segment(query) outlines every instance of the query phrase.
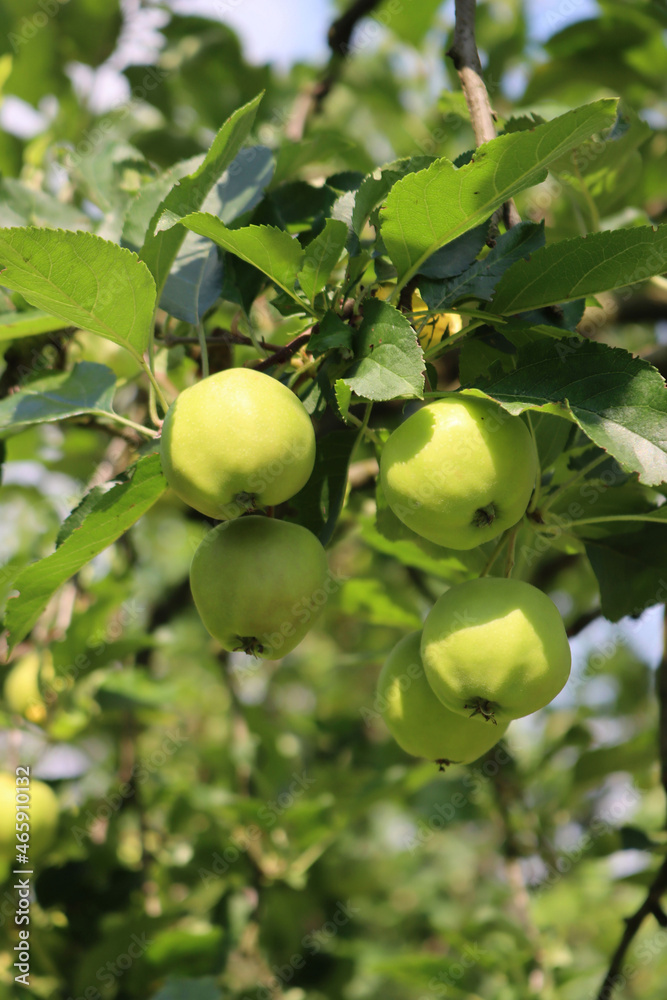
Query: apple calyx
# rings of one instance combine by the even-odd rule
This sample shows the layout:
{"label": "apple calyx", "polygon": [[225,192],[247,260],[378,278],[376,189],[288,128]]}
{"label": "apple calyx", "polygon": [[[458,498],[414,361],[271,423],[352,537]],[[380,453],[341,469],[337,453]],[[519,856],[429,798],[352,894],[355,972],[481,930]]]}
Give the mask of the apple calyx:
{"label": "apple calyx", "polygon": [[264,652],[264,647],[255,636],[250,636],[246,637],[240,636],[238,637],[239,645],[234,647],[234,651],[241,651],[249,655],[259,656]]}
{"label": "apple calyx", "polygon": [[464,705],[464,709],[472,709],[470,716],[471,719],[478,714],[482,715],[486,722],[491,721],[493,725],[497,725],[497,721],[495,718],[495,708],[494,703],[482,698],[475,698]]}
{"label": "apple calyx", "polygon": [[485,507],[481,507],[476,510],[472,519],[472,525],[476,527],[486,527],[492,524],[498,515],[498,511],[496,505],[492,502]]}
{"label": "apple calyx", "polygon": [[434,760],[434,763],[438,764],[438,769],[441,773],[445,771],[447,767],[453,764],[462,763],[459,761],[455,761],[444,758]]}
{"label": "apple calyx", "polygon": [[242,507],[246,513],[255,511],[257,507],[257,498],[256,494],[241,492],[234,496],[232,503]]}

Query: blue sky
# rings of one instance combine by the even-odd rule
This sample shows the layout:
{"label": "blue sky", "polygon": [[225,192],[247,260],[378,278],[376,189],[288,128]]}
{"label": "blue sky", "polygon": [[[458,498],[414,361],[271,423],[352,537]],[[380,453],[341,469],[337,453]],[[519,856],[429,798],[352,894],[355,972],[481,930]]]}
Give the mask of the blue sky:
{"label": "blue sky", "polygon": [[[303,59],[313,60],[326,58],[326,31],[334,17],[336,8],[330,0],[261,0],[171,0],[169,6],[184,13],[202,13],[222,20],[234,27],[242,38],[248,58],[259,63],[270,61],[282,65]],[[527,9],[530,32],[535,41],[541,41],[563,28],[569,23],[589,17],[597,11],[595,0],[527,0]],[[446,24],[452,24],[454,0],[442,4],[442,16]],[[498,1],[499,14],[506,4]]]}

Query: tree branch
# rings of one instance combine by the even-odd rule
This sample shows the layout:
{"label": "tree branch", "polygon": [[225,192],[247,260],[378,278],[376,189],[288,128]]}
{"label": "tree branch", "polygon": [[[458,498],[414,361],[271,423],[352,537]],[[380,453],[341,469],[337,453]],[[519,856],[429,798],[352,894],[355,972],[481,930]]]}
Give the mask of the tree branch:
{"label": "tree branch", "polygon": [[[482,74],[482,69],[476,44],[475,27],[476,0],[455,0],[455,27],[452,45],[447,54],[452,60],[457,71],[470,115],[477,146],[496,138],[495,117],[490,104],[488,93]],[[496,224],[501,214],[508,229],[522,221],[512,199],[509,200],[493,217]]]}
{"label": "tree branch", "polygon": [[328,43],[332,54],[322,76],[307,90],[301,92],[295,100],[290,120],[285,133],[290,140],[297,141],[303,137],[309,118],[321,111],[324,100],[340,77],[345,58],[349,55],[349,43],[354,30],[358,22],[373,11],[379,4],[380,0],[356,0],[330,27],[328,33]]}
{"label": "tree branch", "polygon": [[[646,916],[653,914],[661,927],[667,925],[667,918],[661,906],[661,898],[667,891],[667,859],[665,859],[650,886],[645,901],[631,917],[626,919],[626,926],[619,943],[612,957],[607,973],[597,996],[597,1000],[610,1000],[619,980],[624,957]],[[661,763],[661,781],[667,795],[667,619],[663,627],[664,640],[662,661],[659,668],[657,680],[657,691],[659,703],[659,739]]]}
{"label": "tree branch", "polygon": [[626,927],[610,963],[608,971],[597,996],[597,1000],[610,1000],[618,980],[625,955],[633,939],[639,930],[646,916],[654,912],[659,906],[660,899],[667,889],[667,859],[665,859],[649,889],[648,897],[634,915],[626,920]]}
{"label": "tree branch", "polygon": [[[236,344],[246,346],[256,346],[251,338],[245,336],[224,328],[215,328],[206,339],[207,344],[211,345],[222,344]],[[199,337],[172,337],[168,336],[163,338],[159,338],[159,343],[168,346],[174,346],[180,344],[190,344],[195,345],[199,344]],[[261,347],[267,350],[273,351],[277,351],[281,349],[280,345],[276,345],[262,340],[259,342]]]}
{"label": "tree branch", "polygon": [[273,366],[281,363],[287,360],[303,346],[307,343],[315,327],[304,333],[299,335],[283,346],[275,349],[274,353],[251,366],[258,371],[263,371]]}

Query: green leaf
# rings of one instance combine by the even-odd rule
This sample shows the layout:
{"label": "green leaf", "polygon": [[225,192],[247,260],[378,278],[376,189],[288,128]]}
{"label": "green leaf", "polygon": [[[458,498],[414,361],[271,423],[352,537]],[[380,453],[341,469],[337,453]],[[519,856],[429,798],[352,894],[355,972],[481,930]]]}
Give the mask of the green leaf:
{"label": "green leaf", "polygon": [[437,160],[427,169],[399,180],[392,189],[381,212],[381,235],[389,255],[398,272],[398,284],[401,288],[419,269],[423,262],[440,247],[481,223],[506,201],[525,188],[544,180],[550,162],[585,139],[613,124],[617,101],[605,99],[574,110],[532,130],[502,135],[478,148],[469,164],[458,169],[447,159]]}
{"label": "green leaf", "polygon": [[103,711],[143,708],[163,708],[176,698],[176,685],[167,685],[161,680],[153,679],[140,669],[127,668],[120,671],[114,671],[105,679],[97,690],[95,697]]}
{"label": "green leaf", "polygon": [[607,451],[628,471],[638,473],[642,482],[648,485],[657,485],[667,480],[667,394],[662,376],[651,365],[623,350],[600,343],[572,338],[560,340],[540,340],[518,349],[515,370],[506,373],[494,366],[487,379],[479,379],[474,385],[502,404],[509,412],[517,414],[527,409],[544,410],[574,420],[593,442]]}
{"label": "green leaf", "polygon": [[[193,325],[197,324],[221,294],[223,279],[223,267],[218,250],[212,241],[193,232],[188,232],[178,252],[162,291],[160,306],[171,315]],[[265,147],[256,146],[242,149],[225,172],[221,181],[213,187],[203,203],[202,210],[219,218],[227,225],[256,205],[272,176],[274,164],[272,151]]]}
{"label": "green leaf", "polygon": [[259,94],[231,116],[218,132],[204,160],[194,172],[183,178],[173,187],[155,211],[139,255],[148,267],[155,280],[158,299],[185,236],[184,230],[180,228],[158,229],[156,225],[166,211],[178,217],[195,212],[201,207],[208,193],[234,159],[252,128],[258,107],[263,95]]}
{"label": "green leaf", "polygon": [[65,328],[69,324],[61,319],[48,314],[40,310],[27,310],[22,312],[13,312],[0,315],[0,342],[5,342],[35,336]]}
{"label": "green leaf", "polygon": [[617,745],[587,751],[577,761],[574,767],[573,776],[577,784],[594,783],[599,786],[602,779],[615,772],[627,772],[634,775],[642,769],[652,767],[655,760],[655,734],[649,729],[628,740],[624,740]]}
{"label": "green leaf", "polygon": [[70,230],[84,230],[89,231],[92,227],[90,217],[74,206],[61,201],[53,195],[33,187],[15,178],[5,177],[0,180],[0,220],[3,226],[29,225],[39,228],[54,228]]}
{"label": "green leaf", "polygon": [[166,481],[162,473],[159,454],[152,454],[138,460],[130,480],[116,486],[97,498],[94,506],[80,526],[73,531],[54,553],[23,570],[14,583],[20,595],[8,602],[4,625],[9,631],[9,651],[30,632],[54,592],[84,565],[115,541],[153,505],[166,488]]}
{"label": "green leaf", "polygon": [[352,392],[343,379],[338,379],[334,385],[334,391],[338,407],[343,419],[346,419],[352,400]]}
{"label": "green leaf", "polygon": [[327,163],[332,160],[338,160],[345,152],[354,148],[354,143],[339,133],[318,132],[312,139],[301,140],[296,142],[288,141],[283,141],[277,152],[277,160],[275,173],[271,187],[274,188],[286,181],[295,178],[304,166],[314,163]]}
{"label": "green leaf", "polygon": [[198,324],[204,315],[220,296],[223,282],[223,265],[216,247],[210,241],[193,233],[188,233],[180,248],[172,269],[164,286],[160,301],[160,307],[170,315],[194,326]]}
{"label": "green leaf", "polygon": [[410,604],[402,594],[390,592],[385,581],[374,577],[354,577],[343,584],[336,600],[336,605],[342,612],[358,621],[399,628],[418,629],[422,627],[422,621],[415,607]]}
{"label": "green leaf", "polygon": [[157,177],[145,183],[129,204],[124,215],[121,244],[138,253],[148,234],[151,221],[165,198],[181,179],[196,170],[203,162],[205,156],[199,155],[176,163]]}
{"label": "green leaf", "polygon": [[116,377],[113,371],[106,366],[89,362],[79,362],[71,371],[52,373],[27,383],[22,389],[0,401],[0,437],[6,437],[20,432],[30,425],[66,419],[79,414],[90,413],[102,416],[114,415],[112,404],[116,382]]}
{"label": "green leaf", "polygon": [[348,233],[347,227],[344,222],[333,219],[327,219],[324,229],[306,246],[302,267],[297,276],[302,289],[312,304],[316,295],[325,287],[328,277],[338,261],[345,247]]}
{"label": "green leaf", "polygon": [[338,349],[351,352],[351,347],[354,329],[336,313],[329,309],[318,325],[318,329],[311,336],[308,342],[308,350],[316,356],[333,349]]}
{"label": "green leaf", "polygon": [[[352,366],[339,381],[358,396],[367,400],[382,401],[397,398],[422,398],[424,386],[424,363],[423,354],[415,332],[405,317],[388,303],[375,298],[366,298],[363,307],[363,320],[354,338],[355,361]],[[338,382],[335,389],[338,396]]]}
{"label": "green leaf", "polygon": [[554,243],[535,252],[530,259],[517,262],[504,276],[497,287],[493,300],[493,311],[499,314],[514,313],[573,300],[644,280],[667,269],[667,224],[657,228],[641,227],[595,233],[585,237],[577,237]]}
{"label": "green leaf", "polygon": [[423,170],[434,162],[434,158],[429,156],[416,156],[395,161],[367,176],[360,186],[356,194],[352,218],[352,227],[359,237],[370,214],[376,206],[389,192],[396,182],[407,175]]}
{"label": "green leaf", "polygon": [[438,250],[421,265],[419,273],[419,282],[423,278],[438,281],[459,275],[472,265],[486,243],[489,226],[489,219],[481,225],[468,231]]}
{"label": "green leaf", "polygon": [[419,292],[431,310],[444,311],[451,305],[463,298],[475,298],[483,300],[489,300],[500,277],[517,261],[528,256],[538,250],[544,243],[544,225],[524,222],[519,224],[500,236],[492,250],[481,260],[474,263],[459,275],[444,281],[431,281],[419,277]]}
{"label": "green leaf", "polygon": [[0,262],[6,269],[0,273],[0,283],[20,292],[28,302],[70,324],[100,335],[128,349],[140,363],[149,342],[155,304],[155,283],[145,264],[132,252],[89,233],[27,228],[0,230]]}
{"label": "green leaf", "polygon": [[336,430],[318,439],[315,465],[309,480],[305,487],[290,500],[288,519],[293,520],[305,527],[318,536],[323,545],[327,545],[331,538],[345,498],[348,466],[357,436],[357,432],[350,430]]}
{"label": "green leaf", "polygon": [[[614,622],[627,615],[637,617],[647,608],[667,600],[667,525],[648,523],[639,526],[639,530],[625,531],[621,534],[609,532],[606,536],[586,540],[585,545],[587,554],[600,588],[601,606],[604,616]],[[625,522],[610,523],[617,531],[627,526]]]}
{"label": "green leaf", "polygon": [[402,43],[408,42],[414,46],[419,47],[429,29],[436,25],[436,14],[441,5],[440,0],[422,0],[417,4],[397,4],[392,0],[383,0],[374,16],[385,28],[389,28]]}
{"label": "green leaf", "polygon": [[[304,252],[297,240],[282,230],[269,226],[259,226],[253,225],[233,230],[229,229],[215,216],[204,213],[193,213],[175,221],[194,232],[207,237],[229,252],[234,254],[260,270],[289,295],[299,301],[294,291],[295,282],[303,262]],[[169,225],[169,219],[165,218],[164,223]]]}

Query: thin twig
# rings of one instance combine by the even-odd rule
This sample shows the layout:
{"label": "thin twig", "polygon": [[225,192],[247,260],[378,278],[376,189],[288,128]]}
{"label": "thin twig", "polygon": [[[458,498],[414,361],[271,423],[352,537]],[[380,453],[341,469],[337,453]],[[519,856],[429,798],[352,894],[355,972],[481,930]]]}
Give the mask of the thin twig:
{"label": "thin twig", "polygon": [[[215,328],[206,339],[206,343],[213,346],[223,344],[247,346],[254,346],[254,342],[251,338],[223,328]],[[160,344],[166,346],[175,346],[181,344],[200,344],[199,338],[195,336],[179,337],[168,337],[159,339]],[[259,345],[265,350],[274,351],[281,350],[280,345],[276,345],[262,340]]]}
{"label": "thin twig", "polygon": [[206,338],[203,323],[197,323],[197,334],[200,351],[200,358],[202,374],[202,378],[207,378],[210,374],[208,354]]}
{"label": "thin twig", "polygon": [[649,890],[646,900],[633,916],[626,919],[626,927],[610,963],[608,971],[597,996],[597,1000],[611,1000],[616,984],[624,978],[619,975],[622,968],[625,955],[633,939],[639,930],[645,918],[650,914],[659,912],[661,917],[658,923],[662,923],[662,911],[660,905],[660,899],[667,890],[667,859],[664,860]]}
{"label": "thin twig", "polygon": [[282,363],[288,360],[302,347],[307,343],[314,328],[299,335],[283,346],[275,349],[274,353],[258,362],[251,365],[256,371],[263,371],[271,367]]}
{"label": "thin twig", "polygon": [[522,522],[520,522],[510,530],[508,538],[508,549],[505,568],[505,577],[510,578],[515,564],[515,551],[517,535]]}
{"label": "thin twig", "polygon": [[[495,120],[482,74],[482,69],[476,44],[475,27],[476,0],[455,0],[455,26],[453,43],[447,54],[452,60],[457,71],[469,111],[477,146],[496,138]],[[509,200],[494,216],[495,223],[502,214],[507,229],[517,225],[521,220],[513,200]]]}

